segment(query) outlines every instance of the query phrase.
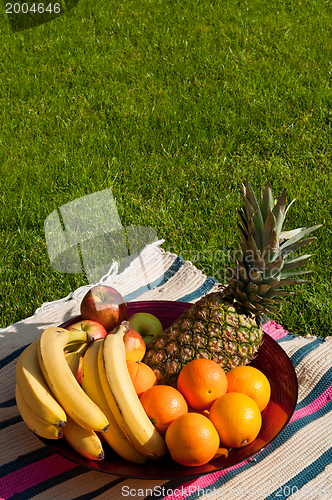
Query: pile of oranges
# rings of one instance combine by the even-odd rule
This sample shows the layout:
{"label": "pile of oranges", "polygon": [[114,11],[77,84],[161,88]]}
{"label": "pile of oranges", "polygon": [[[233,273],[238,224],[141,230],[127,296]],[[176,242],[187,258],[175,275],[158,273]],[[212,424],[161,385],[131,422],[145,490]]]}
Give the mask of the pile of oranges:
{"label": "pile of oranges", "polygon": [[242,447],[254,441],[259,433],[262,423],[261,413],[268,404],[271,394],[270,384],[266,376],[259,370],[250,366],[240,366],[225,373],[221,366],[214,361],[202,358],[190,361],[182,369],[178,377],[176,388],[166,385],[158,385],[153,370],[141,361],[127,361],[128,370],[136,391],[147,414],[159,432],[164,436],[166,444],[173,461],[185,466],[199,466],[208,462],[213,458],[230,449]]}

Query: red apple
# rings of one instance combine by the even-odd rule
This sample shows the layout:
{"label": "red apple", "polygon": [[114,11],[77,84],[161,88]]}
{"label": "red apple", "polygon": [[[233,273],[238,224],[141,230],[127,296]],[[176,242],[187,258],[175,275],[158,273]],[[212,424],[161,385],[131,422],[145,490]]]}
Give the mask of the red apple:
{"label": "red apple", "polygon": [[117,291],[111,287],[104,285],[96,285],[90,289],[82,299],[80,310],[83,319],[87,319],[96,321],[102,325],[109,332],[112,330],[127,318],[127,305],[122,295]]}
{"label": "red apple", "polygon": [[124,338],[126,356],[126,360],[141,361],[145,355],[146,349],[146,345],[143,339],[140,334],[131,328],[130,328],[128,332],[124,335],[123,340]]}
{"label": "red apple", "polygon": [[81,385],[82,366],[83,364],[83,356],[80,357],[79,365],[76,378],[77,378],[78,383]]}
{"label": "red apple", "polygon": [[103,338],[107,335],[107,330],[101,324],[96,321],[86,319],[78,322],[72,325],[67,328],[69,331],[77,331],[81,330],[85,331],[90,334],[90,335],[94,340],[98,339]]}

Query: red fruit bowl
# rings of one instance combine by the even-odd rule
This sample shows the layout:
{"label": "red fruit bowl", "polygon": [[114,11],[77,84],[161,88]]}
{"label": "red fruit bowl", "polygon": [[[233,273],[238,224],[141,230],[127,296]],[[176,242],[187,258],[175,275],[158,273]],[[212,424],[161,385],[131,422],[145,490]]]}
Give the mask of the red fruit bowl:
{"label": "red fruit bowl", "polygon": [[[267,377],[271,386],[271,397],[269,403],[262,413],[262,427],[258,436],[252,443],[244,447],[230,450],[227,458],[219,457],[202,466],[196,467],[185,467],[174,462],[169,456],[157,462],[150,461],[143,465],[138,465],[127,462],[116,454],[105,442],[104,446],[105,460],[96,462],[86,459],[73,450],[64,439],[54,441],[40,438],[50,449],[69,460],[79,465],[106,473],[123,477],[145,479],[164,479],[196,477],[228,468],[252,457],[273,441],[288,423],[294,411],[297,400],[298,386],[296,375],[292,364],[283,349],[268,335],[264,333],[264,339],[257,356],[250,364],[263,372]],[[165,329],[181,316],[182,312],[191,305],[184,302],[158,301],[128,302],[128,319],[136,312],[148,312],[158,317]],[[76,317],[60,326],[65,328],[81,319],[81,317]]]}

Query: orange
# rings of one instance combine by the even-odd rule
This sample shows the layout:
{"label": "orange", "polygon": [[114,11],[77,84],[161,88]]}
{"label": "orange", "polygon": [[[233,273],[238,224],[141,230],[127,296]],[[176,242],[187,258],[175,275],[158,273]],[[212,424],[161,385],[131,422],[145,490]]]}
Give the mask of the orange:
{"label": "orange", "polygon": [[208,410],[216,399],[226,393],[227,387],[227,380],[225,372],[219,364],[215,361],[203,358],[199,358],[191,361],[182,368],[179,374],[177,382],[177,388],[184,396],[189,406],[195,410]]}
{"label": "orange", "polygon": [[157,383],[156,376],[153,370],[146,364],[139,361],[127,360],[127,366],[129,374],[134,386],[136,392],[139,397],[148,389],[153,386]]}
{"label": "orange", "polygon": [[261,413],[255,401],[248,396],[240,393],[232,392],[224,395],[217,399],[212,406],[209,413],[209,418],[217,430],[222,444],[227,447],[234,448],[242,447],[254,441],[259,433],[262,423]]}
{"label": "orange", "polygon": [[205,416],[201,414],[192,412],[179,417],[171,423],[166,432],[165,439],[166,445],[173,460],[182,465],[191,467],[203,465],[211,460],[215,456],[218,451],[220,442],[218,433],[211,421]]}
{"label": "orange", "polygon": [[164,435],[170,424],[178,417],[188,412],[188,406],[183,396],[176,388],[170,386],[159,384],[161,385],[155,385],[144,392],[140,399],[142,406],[150,419],[158,431],[163,435]]}
{"label": "orange", "polygon": [[269,381],[265,375],[259,369],[249,366],[239,366],[228,371],[226,375],[228,383],[227,392],[237,392],[245,394],[252,398],[257,404],[261,412],[262,412],[269,402],[271,394],[271,389]]}

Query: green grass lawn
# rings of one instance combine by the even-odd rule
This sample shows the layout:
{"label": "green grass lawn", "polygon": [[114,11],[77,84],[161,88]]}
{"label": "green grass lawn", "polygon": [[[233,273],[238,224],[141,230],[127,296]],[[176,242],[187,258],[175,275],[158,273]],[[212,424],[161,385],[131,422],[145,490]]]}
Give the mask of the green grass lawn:
{"label": "green grass lawn", "polygon": [[329,335],[332,314],[331,213],[331,132],[332,116],[331,3],[326,0],[267,2],[262,0],[211,2],[201,0],[193,1],[90,2],[83,0],[68,14],[35,28],[12,32],[3,6],[0,16],[0,113],[1,235],[0,256],[0,328],[31,315],[43,303],[61,298],[87,282],[85,275],[68,275],[54,272],[49,263],[44,232],[44,220],[56,208],[84,195],[108,188],[112,189],[123,225],[142,225],[152,227],[165,242],[163,247],[178,253],[209,275],[218,279],[223,276],[218,250],[237,246],[235,207],[240,203],[240,177],[247,178],[257,191],[270,179],[276,196],[288,187],[288,200],[298,199],[290,210],[286,229],[325,222],[310,250],[316,255],[312,258],[310,283],[303,286],[303,292],[286,301],[275,319],[295,334]]}

